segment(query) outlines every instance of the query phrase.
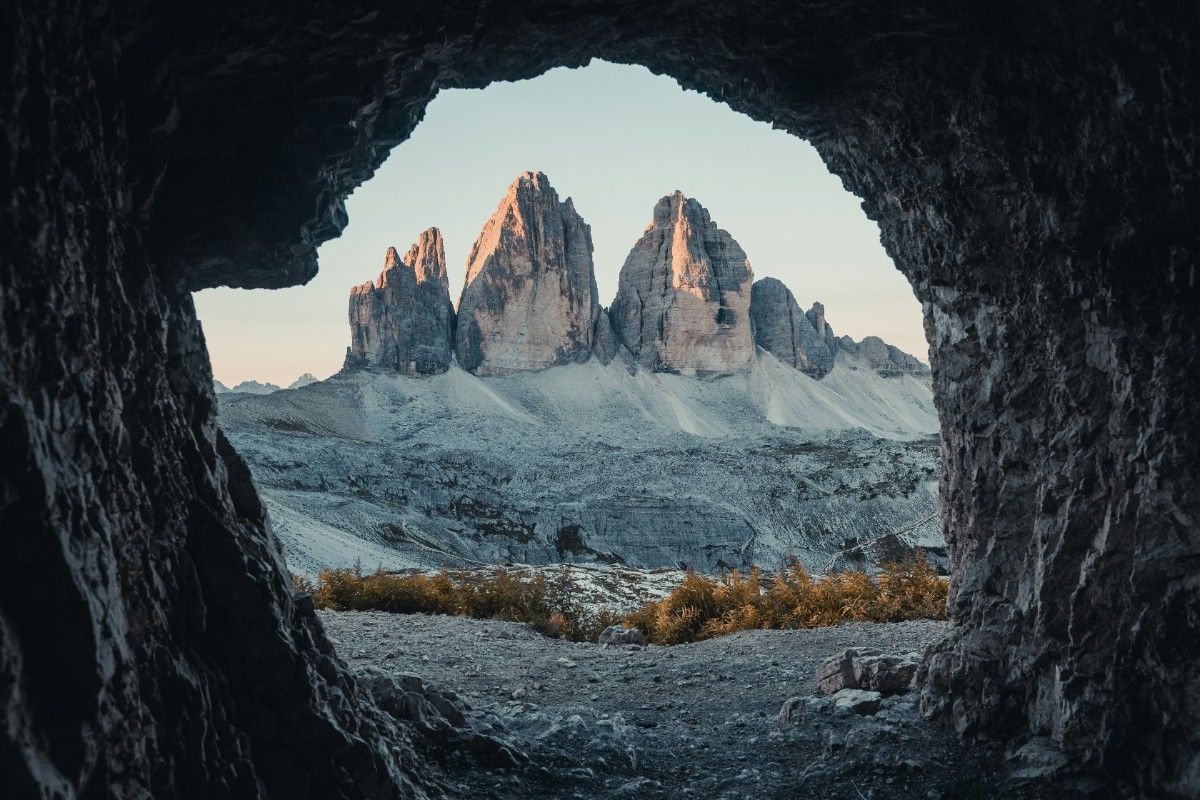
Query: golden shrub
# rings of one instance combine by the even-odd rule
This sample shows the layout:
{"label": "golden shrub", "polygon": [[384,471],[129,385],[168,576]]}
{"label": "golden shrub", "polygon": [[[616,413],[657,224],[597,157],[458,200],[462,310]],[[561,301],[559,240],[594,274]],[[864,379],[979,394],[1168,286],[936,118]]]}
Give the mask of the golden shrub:
{"label": "golden shrub", "polygon": [[785,567],[764,588],[761,571],[755,568],[745,575],[737,571],[713,579],[690,572],[668,596],[622,616],[610,611],[592,611],[579,601],[575,587],[566,573],[551,583],[541,575],[526,579],[501,568],[490,572],[442,571],[432,575],[377,572],[364,575],[360,569],[320,571],[315,585],[300,577],[292,578],[296,590],[311,593],[317,608],[336,610],[378,610],[400,613],[443,614],[529,623],[546,636],[594,642],[603,628],[618,621],[641,629],[648,642],[665,645],[681,644],[747,630],[823,627],[853,621],[891,622],[918,618],[945,619],[947,584],[922,559],[913,560],[886,564],[878,576],[851,570],[814,579],[796,560]]}

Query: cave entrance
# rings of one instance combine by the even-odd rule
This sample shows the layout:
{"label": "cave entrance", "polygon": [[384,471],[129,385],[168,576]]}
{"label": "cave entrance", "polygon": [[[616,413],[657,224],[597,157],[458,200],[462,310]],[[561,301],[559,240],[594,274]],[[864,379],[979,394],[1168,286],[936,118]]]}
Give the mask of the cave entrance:
{"label": "cave entrance", "polygon": [[[0,761],[20,794],[193,796],[208,789],[246,796],[418,795],[433,784],[412,752],[378,746],[395,727],[335,658],[308,603],[292,595],[249,470],[217,428],[207,357],[190,292],[215,286],[279,288],[314,277],[318,247],[345,227],[344,201],[412,131],[437,89],[524,78],[597,56],[651,67],[811,142],[879,225],[885,246],[922,301],[942,428],[944,528],[951,540],[953,627],[924,661],[922,709],[966,734],[979,731],[1028,749],[1030,768],[1102,767],[1123,796],[1195,796],[1200,785],[1196,565],[1198,343],[1196,253],[1198,104],[1194,4],[1075,4],[1015,3],[981,14],[964,4],[794,3],[443,3],[238,5],[118,4],[87,14],[69,2],[52,14],[19,0],[3,26],[7,92],[3,282],[0,428],[5,446],[0,528],[19,531],[0,586],[8,718]],[[281,430],[311,423],[280,414]]]}
{"label": "cave entrance", "polygon": [[[466,563],[583,561],[709,573],[754,567],[775,571],[793,557],[814,572],[881,565],[920,552],[946,567],[936,510],[937,432],[919,303],[880,245],[878,230],[808,144],[639,67],[597,61],[582,69],[557,68],[535,79],[439,93],[412,135],[350,199],[347,231],[321,248],[321,272],[308,285],[269,293],[217,288],[196,295],[219,390],[259,393],[333,375],[341,386],[356,369],[378,374],[470,373],[471,379],[401,380],[383,407],[396,416],[371,420],[357,397],[317,411],[318,388],[286,398],[225,401],[220,423],[252,465],[296,571],[311,576],[322,567],[454,566]],[[389,428],[404,439],[367,458],[330,454],[338,437],[355,441]],[[525,444],[530,427],[575,432],[544,453]],[[321,452],[290,452],[292,468],[281,468],[274,448],[291,448],[326,433]],[[533,284],[532,295],[514,300],[463,286],[471,278],[516,296],[521,281]],[[347,288],[354,285],[350,354],[345,356]],[[670,463],[656,463],[653,441],[673,447]],[[479,431],[493,424],[492,451]]]}

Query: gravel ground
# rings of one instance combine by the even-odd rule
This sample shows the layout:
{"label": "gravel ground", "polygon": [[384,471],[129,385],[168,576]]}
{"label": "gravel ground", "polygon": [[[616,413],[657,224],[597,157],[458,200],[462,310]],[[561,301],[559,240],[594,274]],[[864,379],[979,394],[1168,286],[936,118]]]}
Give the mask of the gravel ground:
{"label": "gravel ground", "polygon": [[886,653],[920,652],[942,634],[943,623],[852,624],[806,631],[752,631],[678,647],[608,647],[546,639],[523,624],[420,615],[321,612],[321,618],[342,656],[357,670],[418,675],[432,685],[452,689],[473,708],[475,720],[530,756],[530,766],[511,769],[486,769],[458,762],[446,764],[447,779],[469,796],[481,798],[778,798],[823,797],[870,798],[1043,797],[1049,787],[1013,780],[1013,764],[994,746],[960,744],[949,731],[920,720],[911,695],[887,699],[873,717],[836,709],[825,699],[801,702],[794,724],[780,726],[778,713],[789,697],[816,697],[815,670],[820,661],[846,647],[874,647]]}

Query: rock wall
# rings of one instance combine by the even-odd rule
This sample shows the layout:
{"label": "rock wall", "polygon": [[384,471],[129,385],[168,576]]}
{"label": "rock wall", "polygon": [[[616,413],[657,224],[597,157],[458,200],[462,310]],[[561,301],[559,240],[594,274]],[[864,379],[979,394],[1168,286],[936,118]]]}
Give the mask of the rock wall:
{"label": "rock wall", "polygon": [[753,322],[755,343],[788,364],[817,379],[828,373],[834,366],[834,354],[826,344],[825,337],[819,334],[807,315],[801,310],[791,291],[778,279],[767,277],[753,283],[751,296],[750,315]]}
{"label": "rock wall", "polygon": [[409,373],[432,374],[446,371],[452,361],[455,315],[450,299],[442,235],[436,227],[424,231],[401,260],[394,247],[388,249],[383,270],[376,282],[368,282],[351,289],[349,304],[351,344],[347,351],[346,364],[347,368],[364,367]]}
{"label": "rock wall", "polygon": [[459,305],[456,351],[459,364],[472,373],[486,375],[542,369],[551,366],[587,360],[591,354],[597,322],[602,312],[594,273],[590,230],[569,199],[561,202],[543,172],[525,172],[510,186],[506,195],[484,227],[469,256],[466,279]]}
{"label": "rock wall", "polygon": [[716,374],[746,370],[754,356],[753,332],[749,314],[752,273],[746,254],[727,232],[717,227],[701,204],[677,191],[656,203],[651,224],[629,253],[620,272],[618,291],[610,311],[616,335],[643,367],[661,371]]}
{"label": "rock wall", "polygon": [[588,4],[371,3],[187,6],[150,0],[93,13],[78,0],[17,0],[0,6],[1,193],[0,235],[0,529],[20,542],[0,564],[0,678],[8,723],[0,734],[0,762],[17,794],[296,797],[398,795],[399,767],[313,622],[297,610],[249,482],[213,426],[211,376],[187,290],[213,286],[276,287],[305,282],[316,272],[316,248],[346,226],[344,200],[410,132],[438,89],[523,78],[597,57],[648,66],[810,142],[880,226],[882,242],[923,302],[945,458],[942,499],[952,564],[952,632],[924,668],[925,710],[963,730],[998,737],[1045,735],[1128,794],[1188,797],[1200,792],[1200,536],[1200,322],[1195,209],[1200,206],[1200,21],[1194,3],[1012,3],[988,9],[935,0],[916,13],[886,4],[702,3]]}

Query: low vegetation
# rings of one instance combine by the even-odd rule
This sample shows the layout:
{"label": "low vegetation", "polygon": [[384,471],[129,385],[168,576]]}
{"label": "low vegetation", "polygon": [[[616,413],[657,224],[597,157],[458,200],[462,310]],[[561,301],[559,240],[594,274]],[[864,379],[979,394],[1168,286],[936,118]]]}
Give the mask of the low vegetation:
{"label": "low vegetation", "polygon": [[650,643],[669,645],[701,640],[745,630],[813,628],[853,621],[891,622],[913,619],[945,619],[947,584],[920,558],[887,564],[877,577],[861,571],[846,571],[814,579],[795,561],[768,580],[757,568],[744,575],[736,571],[714,578],[691,573],[666,597],[622,616],[610,611],[593,611],[580,602],[568,576],[552,582],[540,576],[524,580],[502,569],[489,573],[458,571],[427,574],[362,573],[361,569],[321,571],[315,585],[296,577],[296,588],[311,594],[318,608],[337,610],[378,610],[399,613],[443,614],[529,623],[545,635],[593,642],[606,626],[618,622],[640,628]]}

